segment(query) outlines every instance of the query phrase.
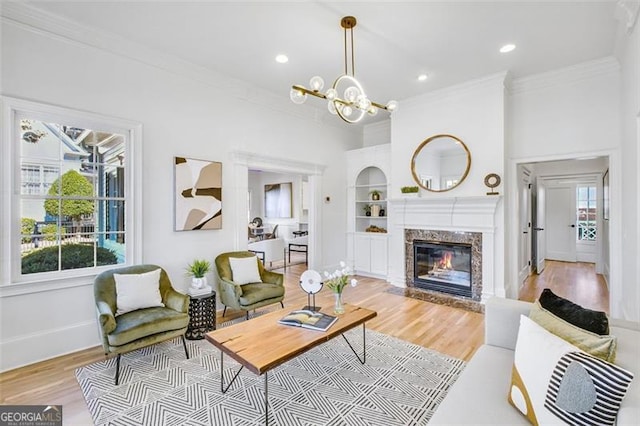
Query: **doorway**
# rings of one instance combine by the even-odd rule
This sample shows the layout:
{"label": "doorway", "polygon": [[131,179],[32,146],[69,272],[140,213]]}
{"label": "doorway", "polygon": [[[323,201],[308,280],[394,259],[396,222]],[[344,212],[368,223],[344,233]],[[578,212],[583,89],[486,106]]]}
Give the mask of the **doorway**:
{"label": "doorway", "polygon": [[[603,197],[602,178],[609,165],[609,157],[604,156],[582,160],[575,159],[525,163],[517,165],[519,184],[517,195],[518,221],[518,281],[521,287],[531,276],[540,275],[544,272],[548,261],[564,261],[563,270],[580,269],[585,267],[578,262],[585,262],[592,264],[594,272],[601,275],[609,267],[608,251],[602,247],[608,243],[608,224],[604,223],[602,203]],[[527,217],[531,217],[531,227],[527,226]],[[525,186],[529,181],[529,191]],[[566,276],[575,276],[568,272]]]}
{"label": "doorway", "polygon": [[[238,151],[233,153],[236,200],[238,200],[235,206],[235,250],[246,250],[248,245],[247,232],[247,218],[251,216],[249,190],[249,176],[250,170],[258,170],[282,176],[297,176],[300,180],[300,191],[304,181],[305,195],[304,200],[298,201],[305,204],[306,229],[308,230],[307,248],[308,252],[308,263],[309,269],[321,264],[322,240],[320,233],[321,213],[321,205],[320,200],[322,176],[325,167],[319,164],[295,161],[286,159],[258,155],[256,154]],[[298,224],[289,226],[283,226],[279,233],[286,232],[287,227],[292,234]],[[289,218],[284,221],[295,221],[295,218]]]}

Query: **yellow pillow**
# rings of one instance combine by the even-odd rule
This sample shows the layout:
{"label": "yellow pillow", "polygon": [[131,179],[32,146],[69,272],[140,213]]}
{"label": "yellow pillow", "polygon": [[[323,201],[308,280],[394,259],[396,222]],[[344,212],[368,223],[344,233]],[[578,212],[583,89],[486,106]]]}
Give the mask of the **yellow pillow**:
{"label": "yellow pillow", "polygon": [[600,335],[575,326],[558,317],[546,310],[536,300],[529,314],[529,318],[550,332],[586,352],[596,357],[611,363],[615,362],[615,358],[617,347],[617,340],[615,336],[609,335]]}

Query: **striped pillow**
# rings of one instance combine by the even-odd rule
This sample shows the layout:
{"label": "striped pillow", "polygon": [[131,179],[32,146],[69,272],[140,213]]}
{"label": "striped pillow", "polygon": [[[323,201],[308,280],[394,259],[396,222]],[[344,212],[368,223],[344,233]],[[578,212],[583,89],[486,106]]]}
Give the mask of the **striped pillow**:
{"label": "striped pillow", "polygon": [[619,409],[634,374],[619,367],[585,353],[578,348],[551,333],[525,316],[521,316],[512,372],[512,382],[508,397],[509,402],[523,414],[533,425],[550,425],[562,423],[592,425],[613,425]]}
{"label": "striped pillow", "polygon": [[633,374],[615,365],[606,362],[581,352],[569,352],[562,356],[556,365],[551,377],[544,406],[567,423],[574,424],[613,425],[618,411],[632,379]]}

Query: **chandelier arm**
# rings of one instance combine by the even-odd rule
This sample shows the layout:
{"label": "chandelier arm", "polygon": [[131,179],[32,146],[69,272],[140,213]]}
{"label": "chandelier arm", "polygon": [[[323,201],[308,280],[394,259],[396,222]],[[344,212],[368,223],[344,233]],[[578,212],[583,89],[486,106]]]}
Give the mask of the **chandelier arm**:
{"label": "chandelier arm", "polygon": [[380,104],[373,101],[371,101],[371,105],[377,107],[377,108],[387,110],[387,106],[383,105]]}
{"label": "chandelier arm", "polygon": [[311,95],[319,98],[326,99],[326,95],[318,91],[315,91],[311,90],[299,85],[293,85],[292,88],[301,92],[305,94]]}

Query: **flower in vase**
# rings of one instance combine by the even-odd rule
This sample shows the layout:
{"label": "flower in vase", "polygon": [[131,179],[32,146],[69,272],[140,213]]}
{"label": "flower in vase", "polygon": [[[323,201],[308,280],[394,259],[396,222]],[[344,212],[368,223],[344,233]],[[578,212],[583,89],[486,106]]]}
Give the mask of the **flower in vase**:
{"label": "flower in vase", "polygon": [[357,286],[358,281],[354,278],[350,279],[350,275],[353,271],[348,267],[344,261],[340,261],[340,269],[336,269],[332,274],[326,271],[324,273],[325,281],[325,285],[336,294],[341,294],[344,288],[349,284],[353,287]]}

